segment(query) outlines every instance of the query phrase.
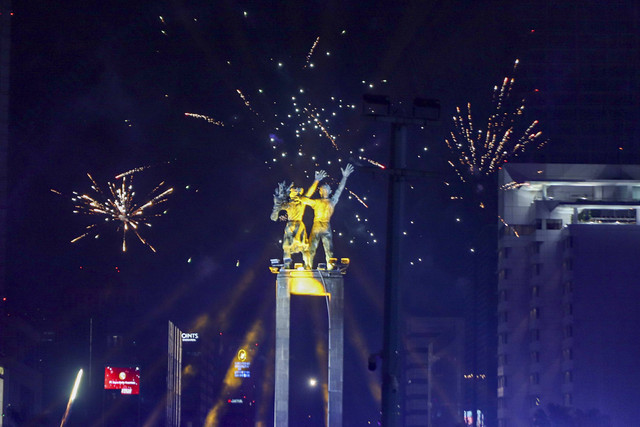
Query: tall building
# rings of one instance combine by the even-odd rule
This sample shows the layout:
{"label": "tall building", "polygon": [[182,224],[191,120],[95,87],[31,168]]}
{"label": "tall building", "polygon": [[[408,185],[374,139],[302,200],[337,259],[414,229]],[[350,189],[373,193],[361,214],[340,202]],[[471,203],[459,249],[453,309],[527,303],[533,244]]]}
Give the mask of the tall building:
{"label": "tall building", "polygon": [[404,336],[404,348],[402,360],[403,371],[402,376],[403,380],[401,390],[404,408],[402,425],[406,427],[415,426],[427,426],[432,427],[458,425],[464,411],[471,409],[465,406],[464,399],[463,381],[467,381],[468,376],[464,370],[465,331],[463,318],[435,318],[411,316],[405,319]]}
{"label": "tall building", "polygon": [[230,338],[210,328],[198,328],[198,333],[193,330],[182,330],[169,320],[168,344],[166,426],[171,427],[191,427],[207,425],[231,425],[240,427],[256,425],[256,354],[257,342],[243,342],[239,339]]}
{"label": "tall building", "polygon": [[498,412],[499,427],[531,426],[535,417],[552,417],[549,408],[553,406],[574,415],[596,411],[609,417],[611,426],[637,425],[636,409],[640,398],[638,361],[640,357],[640,312],[638,308],[640,265],[636,258],[640,242],[640,166],[622,165],[506,164],[499,174],[499,214],[503,224],[498,243]]}

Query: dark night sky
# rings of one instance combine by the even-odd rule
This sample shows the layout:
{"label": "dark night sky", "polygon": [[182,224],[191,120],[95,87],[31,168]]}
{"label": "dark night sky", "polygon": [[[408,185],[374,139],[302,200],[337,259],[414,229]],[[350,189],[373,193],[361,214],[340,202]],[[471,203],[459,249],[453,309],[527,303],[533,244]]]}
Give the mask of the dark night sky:
{"label": "dark night sky", "polygon": [[[361,114],[362,93],[385,93],[404,106],[416,96],[442,100],[442,121],[409,132],[409,165],[413,168],[438,172],[438,177],[409,181],[401,262],[411,310],[420,314],[462,316],[470,279],[469,251],[496,221],[492,213],[477,209],[478,199],[494,200],[492,190],[478,194],[476,185],[462,186],[446,163],[449,155],[443,142],[455,107],[471,100],[479,117],[488,110],[491,90],[510,71],[514,58],[520,58],[528,83],[543,84],[527,66],[527,54],[540,47],[521,8],[494,1],[350,2],[188,2],[168,1],[15,2],[12,26],[8,287],[14,310],[68,325],[83,317],[70,309],[60,313],[61,295],[73,303],[74,288],[102,277],[142,294],[141,306],[130,321],[141,325],[137,332],[176,318],[188,326],[204,313],[221,322],[215,328],[243,336],[258,315],[264,317],[265,337],[273,333],[268,304],[273,304],[273,276],[267,271],[268,259],[282,256],[278,243],[284,224],[269,221],[273,190],[282,179],[307,186],[315,169],[326,169],[335,185],[351,152],[363,148],[365,157],[387,164],[389,125],[370,122]],[[378,407],[367,386],[378,373],[369,373],[358,354],[377,351],[381,348],[386,196],[386,177],[368,168],[357,168],[346,186],[366,201],[367,208],[344,193],[334,216],[336,254],[353,259],[346,280],[347,327],[346,406],[358,399],[359,410],[345,415],[351,426],[376,418]],[[143,233],[159,252],[153,253],[130,235],[126,254],[120,251],[120,238],[114,226],[102,228],[99,239],[88,238],[70,244],[91,218],[72,214],[71,191],[90,191],[89,172],[103,186],[117,174],[147,164],[151,166],[133,177],[140,198],[162,181],[176,189],[164,207],[169,211]],[[293,95],[300,104],[339,112],[326,126],[336,137],[337,151],[320,131],[308,129],[297,139],[298,119],[287,119]],[[203,114],[226,123],[223,127],[185,116],[186,112]],[[465,193],[465,201],[451,202],[449,196]],[[314,67],[305,67],[311,48],[319,37],[310,59]],[[246,107],[236,90],[241,90],[252,106]],[[541,98],[554,100],[554,94],[542,92]],[[359,346],[352,344],[359,333],[363,340]],[[221,319],[215,315],[228,308],[227,316]],[[351,103],[355,109],[337,107]]]}

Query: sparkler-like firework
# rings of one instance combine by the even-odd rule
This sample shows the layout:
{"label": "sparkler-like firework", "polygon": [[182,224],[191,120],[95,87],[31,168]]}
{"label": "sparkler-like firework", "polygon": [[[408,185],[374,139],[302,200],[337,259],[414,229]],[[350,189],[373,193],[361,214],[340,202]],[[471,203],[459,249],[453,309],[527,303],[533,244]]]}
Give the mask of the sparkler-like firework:
{"label": "sparkler-like firework", "polygon": [[[118,231],[122,229],[122,251],[125,252],[127,248],[126,239],[129,231],[135,234],[141,242],[155,252],[155,248],[140,234],[140,225],[151,227],[150,219],[162,215],[166,212],[148,213],[150,208],[166,201],[168,196],[173,192],[173,188],[162,190],[164,181],[157,185],[151,192],[144,203],[138,204],[134,201],[135,193],[133,186],[133,179],[126,174],[122,176],[120,185],[109,182],[107,183],[108,193],[102,190],[91,175],[87,174],[93,185],[91,187],[95,194],[94,196],[74,192],[72,199],[75,205],[74,213],[79,213],[87,215],[96,215],[100,217],[106,222],[116,222]],[[96,221],[86,227],[86,231],[71,241],[73,243],[89,235],[99,236],[97,230],[100,223]]]}
{"label": "sparkler-like firework", "polygon": [[222,121],[216,120],[208,116],[202,114],[185,112],[185,116],[190,117],[192,117],[202,119],[207,121],[207,122],[215,125],[224,127],[224,123]]}
{"label": "sparkler-like firework", "polygon": [[[501,86],[494,86],[492,103],[495,109],[487,121],[486,130],[474,129],[470,103],[467,104],[467,111],[465,115],[458,106],[453,119],[455,129],[450,134],[450,139],[445,137],[445,142],[451,151],[457,158],[457,164],[451,160],[449,163],[456,171],[461,180],[465,181],[465,174],[476,176],[489,175],[496,171],[501,164],[525,151],[526,147],[533,144],[540,149],[547,141],[540,138],[542,133],[536,130],[539,121],[535,120],[522,132],[520,137],[515,137],[525,109],[525,98],[511,106],[510,98],[515,81],[513,76],[504,78]],[[516,60],[513,68],[512,75],[514,74],[520,61]]]}

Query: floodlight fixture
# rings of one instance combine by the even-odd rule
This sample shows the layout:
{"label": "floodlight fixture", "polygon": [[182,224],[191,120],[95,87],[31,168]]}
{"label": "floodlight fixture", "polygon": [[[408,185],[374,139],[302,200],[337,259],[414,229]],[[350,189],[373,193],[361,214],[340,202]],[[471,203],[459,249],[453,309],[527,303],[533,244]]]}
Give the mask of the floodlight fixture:
{"label": "floodlight fixture", "polygon": [[417,117],[422,118],[428,121],[438,121],[440,118],[441,106],[440,101],[436,99],[424,98],[415,98],[413,101],[413,117]]}
{"label": "floodlight fixture", "polygon": [[280,270],[283,266],[284,264],[278,259],[270,259],[270,264],[269,268],[271,273],[276,274],[278,274]]}
{"label": "floodlight fixture", "polygon": [[370,116],[389,116],[391,112],[391,102],[389,96],[385,95],[365,94],[363,96],[363,114]]}

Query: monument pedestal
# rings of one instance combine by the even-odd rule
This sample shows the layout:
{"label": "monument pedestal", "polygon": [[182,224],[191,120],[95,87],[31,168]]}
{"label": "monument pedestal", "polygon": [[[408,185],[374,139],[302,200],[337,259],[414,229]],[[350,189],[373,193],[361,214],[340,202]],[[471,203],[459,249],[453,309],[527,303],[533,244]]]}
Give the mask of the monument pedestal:
{"label": "monument pedestal", "polygon": [[290,322],[290,303],[292,294],[299,295],[322,296],[327,297],[329,302],[328,341],[328,409],[327,419],[329,427],[342,427],[343,379],[344,331],[344,308],[343,275],[340,271],[332,270],[298,270],[282,269],[277,273],[276,288],[276,335],[274,413],[274,426],[279,427],[288,427],[289,397]]}

